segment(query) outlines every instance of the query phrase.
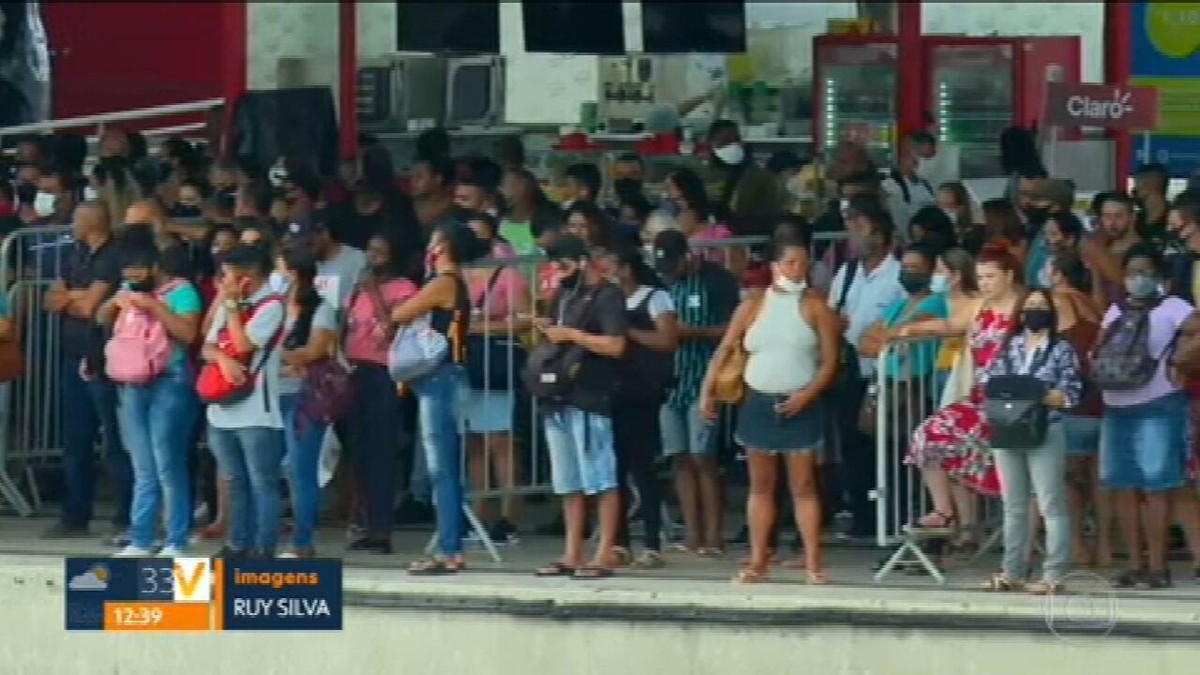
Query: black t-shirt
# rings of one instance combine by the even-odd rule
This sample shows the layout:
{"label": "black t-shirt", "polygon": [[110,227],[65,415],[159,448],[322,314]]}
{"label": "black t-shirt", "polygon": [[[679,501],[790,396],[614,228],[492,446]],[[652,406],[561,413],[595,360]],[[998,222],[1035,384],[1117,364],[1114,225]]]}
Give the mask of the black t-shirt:
{"label": "black t-shirt", "polygon": [[[612,284],[604,282],[592,288],[570,289],[560,289],[552,301],[549,316],[555,321],[561,316],[581,316],[580,324],[571,326],[591,335],[612,336],[624,336],[627,332],[626,306],[624,295],[620,289]],[[607,413],[610,397],[618,387],[620,358],[606,357],[588,351],[582,362],[579,373],[574,381],[576,386],[563,400],[567,404],[588,412]],[[589,304],[581,312],[580,306],[583,302]]]}
{"label": "black t-shirt", "polygon": [[[121,279],[121,265],[114,240],[110,238],[93,251],[83,243],[76,243],[63,279],[68,290],[84,290],[99,281],[109,284],[109,296],[118,289]],[[101,327],[93,320],[64,315],[62,326],[63,353],[70,358],[87,358],[91,367],[98,368],[102,359],[105,338]]]}

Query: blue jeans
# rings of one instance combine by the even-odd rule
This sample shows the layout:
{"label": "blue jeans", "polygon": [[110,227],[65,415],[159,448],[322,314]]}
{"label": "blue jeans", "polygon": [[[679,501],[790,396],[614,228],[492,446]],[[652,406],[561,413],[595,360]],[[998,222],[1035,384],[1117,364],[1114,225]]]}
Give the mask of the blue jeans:
{"label": "blue jeans", "polygon": [[217,459],[221,475],[229,481],[229,514],[228,546],[235,551],[253,551],[260,554],[273,555],[277,541],[281,518],[281,467],[285,444],[282,430],[263,427],[253,427],[234,429],[219,429],[210,424],[208,434],[209,445]]}
{"label": "blue jeans", "polygon": [[188,456],[198,404],[185,365],[172,368],[154,381],[145,385],[125,385],[118,387],[119,405],[117,410],[123,442],[132,462],[134,482],[132,502],[130,535],[132,546],[149,549],[156,536],[160,510],[165,507],[167,536],[165,542],[170,546],[186,549],[191,516],[190,484],[188,474]]}
{"label": "blue jeans", "polygon": [[1011,580],[1023,580],[1029,572],[1030,508],[1031,494],[1036,498],[1046,528],[1046,555],[1043,563],[1042,580],[1060,583],[1068,572],[1070,561],[1071,526],[1066,481],[1066,459],[1065,436],[1062,424],[1057,422],[1050,425],[1044,443],[1037,448],[1021,449],[992,448],[1002,488],[1004,549],[1002,559],[1002,571]]}
{"label": "blue jeans", "polygon": [[464,492],[461,475],[461,464],[458,408],[460,392],[465,383],[465,371],[460,365],[445,364],[428,376],[411,384],[418,401],[418,424],[428,473],[433,486],[434,505],[436,510],[439,553],[444,556],[458,555],[462,552]]}
{"label": "blue jeans", "polygon": [[1174,392],[1140,404],[1122,407],[1106,406],[1102,420],[1100,443],[1100,480],[1109,490],[1140,490],[1148,492],[1166,492],[1184,486],[1188,480],[1186,468],[1190,446],[1188,441],[1189,401],[1186,392]]}
{"label": "blue jeans", "polygon": [[122,445],[116,411],[117,404],[115,386],[102,374],[96,374],[89,382],[81,378],[79,357],[64,357],[62,375],[64,418],[64,494],[61,518],[62,525],[74,528],[86,527],[92,519],[96,479],[95,446],[99,431],[103,444],[103,455],[115,491],[116,503],[113,526],[121,531],[128,527],[132,495],[132,471],[129,457]]}
{"label": "blue jeans", "polygon": [[284,436],[288,466],[287,472],[294,515],[294,530],[292,543],[295,548],[312,548],[320,510],[320,488],[318,474],[321,448],[328,424],[304,419],[297,421],[297,406],[300,399],[300,394],[280,395],[279,402],[284,424]]}

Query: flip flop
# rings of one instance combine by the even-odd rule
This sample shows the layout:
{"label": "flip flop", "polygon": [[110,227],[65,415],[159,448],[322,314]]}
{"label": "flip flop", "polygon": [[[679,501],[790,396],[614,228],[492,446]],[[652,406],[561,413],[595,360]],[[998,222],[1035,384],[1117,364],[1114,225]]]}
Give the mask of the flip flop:
{"label": "flip flop", "polygon": [[568,566],[561,562],[555,562],[539,568],[534,571],[535,577],[567,577],[575,575],[577,571],[575,567]]}
{"label": "flip flop", "polygon": [[589,566],[582,566],[576,570],[572,576],[573,580],[596,580],[609,578],[613,576],[613,570],[608,568]]}

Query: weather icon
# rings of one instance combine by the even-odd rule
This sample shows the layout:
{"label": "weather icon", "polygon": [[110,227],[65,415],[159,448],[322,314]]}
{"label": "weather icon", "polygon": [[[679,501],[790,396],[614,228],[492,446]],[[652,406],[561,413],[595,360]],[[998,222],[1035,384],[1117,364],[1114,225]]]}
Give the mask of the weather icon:
{"label": "weather icon", "polygon": [[95,563],[85,571],[71,578],[68,584],[69,590],[82,591],[102,591],[107,589],[110,576],[110,570],[103,564],[99,563]]}

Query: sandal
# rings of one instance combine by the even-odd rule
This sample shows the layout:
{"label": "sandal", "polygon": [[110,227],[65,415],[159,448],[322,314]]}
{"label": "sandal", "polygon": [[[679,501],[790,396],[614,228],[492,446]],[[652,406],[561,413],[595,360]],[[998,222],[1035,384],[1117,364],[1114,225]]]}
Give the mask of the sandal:
{"label": "sandal", "polygon": [[738,571],[731,581],[736,584],[755,584],[768,581],[769,577],[766,569],[763,569],[747,566]]}
{"label": "sandal", "polygon": [[983,590],[991,592],[1012,592],[1020,590],[1015,583],[1002,574],[996,574],[987,582],[982,587]]}
{"label": "sandal", "polygon": [[626,567],[630,565],[633,559],[631,552],[627,548],[620,546],[613,546],[609,552],[609,558],[611,562],[611,566],[615,568]]}
{"label": "sandal", "polygon": [[612,569],[605,567],[589,566],[585,565],[575,570],[572,579],[577,580],[593,580],[606,579],[612,577],[614,573]]}
{"label": "sandal", "polygon": [[786,569],[795,570],[804,570],[806,567],[806,563],[803,557],[797,557],[784,560],[780,565]]}
{"label": "sandal", "polygon": [[810,571],[807,572],[807,583],[810,585],[825,585],[829,583],[828,577],[826,575],[823,571]]}
{"label": "sandal", "polygon": [[934,510],[919,519],[914,523],[909,525],[908,529],[912,531],[918,531],[926,533],[948,533],[953,532],[956,526],[956,520],[955,516],[946,514],[942,512]]}
{"label": "sandal", "polygon": [[432,558],[428,558],[413,562],[408,568],[408,574],[416,576],[438,576],[455,574],[465,569],[465,564],[460,560]]}
{"label": "sandal", "polygon": [[1139,570],[1129,570],[1113,576],[1109,582],[1114,588],[1121,589],[1128,589],[1136,587],[1139,583],[1144,573]]}
{"label": "sandal", "polygon": [[699,554],[703,549],[698,547],[694,548],[690,547],[685,544],[672,544],[667,550],[673,553],[679,553],[690,554],[694,553]]}
{"label": "sandal", "polygon": [[534,571],[535,577],[566,577],[573,576],[576,572],[576,568],[565,564],[561,562],[554,562],[539,568]]}
{"label": "sandal", "polygon": [[660,552],[652,550],[644,550],[638,558],[631,563],[631,567],[638,569],[659,569],[664,567],[667,563]]}
{"label": "sandal", "polygon": [[1041,581],[1031,582],[1024,584],[1024,590],[1028,593],[1039,596],[1054,595],[1059,595],[1065,593],[1065,587],[1062,583],[1044,580]]}
{"label": "sandal", "polygon": [[718,559],[724,557],[725,553],[724,549],[717,547],[702,547],[695,550],[696,555],[703,558],[714,559]]}

